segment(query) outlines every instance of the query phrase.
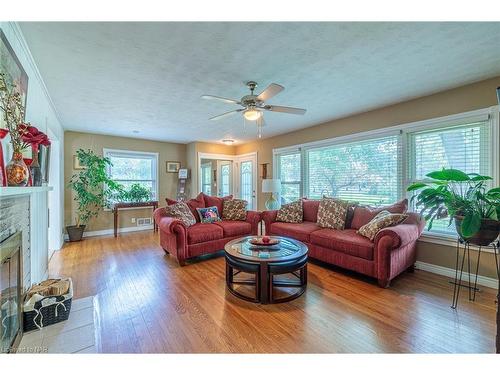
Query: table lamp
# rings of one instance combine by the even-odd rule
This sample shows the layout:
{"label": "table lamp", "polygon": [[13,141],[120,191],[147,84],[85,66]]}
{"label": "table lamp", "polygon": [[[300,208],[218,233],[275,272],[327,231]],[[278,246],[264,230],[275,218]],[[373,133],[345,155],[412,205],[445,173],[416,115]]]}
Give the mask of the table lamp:
{"label": "table lamp", "polygon": [[275,198],[274,193],[279,193],[281,190],[281,180],[279,179],[265,179],[263,180],[262,181],[262,192],[265,193],[271,193],[269,198],[266,202],[265,205],[268,210],[275,210],[279,208],[279,203],[277,199]]}

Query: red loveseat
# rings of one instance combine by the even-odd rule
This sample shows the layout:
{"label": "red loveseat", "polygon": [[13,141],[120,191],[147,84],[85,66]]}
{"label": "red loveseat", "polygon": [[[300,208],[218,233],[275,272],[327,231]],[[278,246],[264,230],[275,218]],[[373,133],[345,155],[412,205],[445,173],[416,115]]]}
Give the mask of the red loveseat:
{"label": "red loveseat", "polygon": [[316,223],[318,209],[320,201],[303,199],[303,223],[294,223],[276,222],[277,211],[266,211],[262,213],[267,235],[277,235],[291,237],[305,243],[309,249],[309,256],[313,258],[376,278],[380,287],[388,287],[391,280],[407,269],[412,270],[416,259],[416,243],[424,228],[426,222],[417,215],[419,214],[408,212],[409,217],[401,224],[383,229],[378,232],[373,242],[367,238],[356,233],[357,229],[371,220],[379,212],[385,209],[393,213],[402,213],[406,211],[408,201],[404,200],[393,205],[376,209],[361,206],[355,208],[351,223],[343,230],[336,230],[319,227]]}
{"label": "red loveseat", "polygon": [[[165,251],[176,257],[181,266],[185,265],[185,260],[202,255],[217,252],[223,249],[225,244],[231,240],[240,237],[250,235],[256,235],[258,230],[258,225],[261,219],[261,213],[254,211],[247,211],[246,221],[233,221],[225,220],[214,223],[201,223],[196,208],[217,206],[220,216],[222,212],[223,199],[229,199],[233,197],[227,197],[223,198],[213,197],[200,193],[197,197],[186,202],[198,222],[187,228],[180,220],[166,216],[164,208],[158,208],[154,213],[154,217],[159,228],[160,240],[160,244]],[[173,204],[175,201],[167,199],[167,204]]]}

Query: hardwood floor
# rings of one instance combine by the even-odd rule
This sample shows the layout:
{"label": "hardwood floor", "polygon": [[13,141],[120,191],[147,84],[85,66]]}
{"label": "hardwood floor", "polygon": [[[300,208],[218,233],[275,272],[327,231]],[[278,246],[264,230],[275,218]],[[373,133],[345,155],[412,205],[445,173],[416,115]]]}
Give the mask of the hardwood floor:
{"label": "hardwood floor", "polygon": [[390,289],[380,289],[374,281],[346,271],[313,263],[309,265],[308,289],[304,295],[292,302],[275,305],[259,305],[237,299],[226,290],[224,278],[224,258],[214,257],[181,267],[159,247],[157,234],[150,232],[138,232],[112,237],[88,238],[81,242],[68,244],[53,256],[50,263],[50,276],[69,276],[73,278],[75,298],[96,295],[98,300],[102,352],[145,353],[256,353],[329,353],[460,352],[494,352],[495,332],[495,292],[484,287],[474,303],[467,301],[466,293],[462,293],[457,312],[450,308],[452,290],[446,278],[422,271],[407,273],[394,280]]}

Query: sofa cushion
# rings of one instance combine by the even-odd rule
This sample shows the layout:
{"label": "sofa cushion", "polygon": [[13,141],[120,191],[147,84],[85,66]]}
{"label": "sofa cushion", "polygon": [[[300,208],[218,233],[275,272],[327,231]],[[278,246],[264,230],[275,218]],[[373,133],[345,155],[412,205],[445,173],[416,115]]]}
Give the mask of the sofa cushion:
{"label": "sofa cushion", "polygon": [[188,228],[187,232],[188,244],[194,244],[216,240],[223,238],[223,229],[219,226],[215,224],[209,223],[196,223]]}
{"label": "sofa cushion", "polygon": [[252,227],[250,223],[245,221],[220,221],[215,224],[219,226],[223,229],[224,238],[229,237],[239,236],[250,235],[252,230]]}
{"label": "sofa cushion", "polygon": [[196,220],[186,203],[182,202],[180,202],[167,206],[164,208],[166,216],[178,219],[182,221],[186,227],[190,227],[196,223]]}
{"label": "sofa cushion", "polygon": [[374,247],[374,243],[367,238],[356,233],[356,230],[352,229],[339,230],[327,229],[320,229],[322,230],[314,231],[310,236],[310,242],[313,244],[344,253],[349,255],[366,259],[373,260]]}
{"label": "sofa cushion", "polygon": [[273,235],[278,235],[282,236],[291,237],[300,241],[309,242],[310,238],[310,234],[315,231],[321,229],[317,224],[313,222],[291,223],[275,222],[271,224],[269,233]]}
{"label": "sofa cushion", "polygon": [[[196,209],[206,207],[205,201],[204,200],[203,193],[199,193],[197,197],[189,200],[185,202],[188,206],[191,211],[197,222],[200,222],[200,219]],[[178,201],[167,198],[166,199],[167,205],[172,205],[176,203]]]}
{"label": "sofa cushion", "polygon": [[385,210],[391,213],[396,214],[402,214],[406,212],[408,207],[408,200],[404,199],[391,205],[377,208],[373,208],[368,206],[359,206],[355,208],[353,217],[351,225],[351,229],[360,229],[364,225],[371,221],[378,213]]}
{"label": "sofa cushion", "polygon": [[303,220],[306,221],[313,222],[317,222],[318,211],[320,202],[320,200],[313,200],[311,199],[303,198]]}
{"label": "sofa cushion", "polygon": [[231,195],[223,197],[216,197],[207,195],[203,193],[203,198],[205,202],[206,207],[212,206],[216,206],[219,214],[219,216],[221,216],[223,211],[223,201],[233,199],[233,195]]}
{"label": "sofa cushion", "polygon": [[298,200],[287,204],[285,204],[279,209],[276,217],[276,221],[290,223],[301,223],[303,220],[303,203],[302,198]]}

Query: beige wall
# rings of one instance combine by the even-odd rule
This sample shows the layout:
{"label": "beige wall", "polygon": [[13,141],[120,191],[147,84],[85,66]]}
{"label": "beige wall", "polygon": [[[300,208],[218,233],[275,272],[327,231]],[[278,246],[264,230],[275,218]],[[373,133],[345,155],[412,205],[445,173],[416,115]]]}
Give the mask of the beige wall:
{"label": "beige wall", "polygon": [[[494,78],[442,92],[363,113],[325,123],[293,132],[241,145],[235,146],[236,154],[240,154],[257,151],[259,164],[269,163],[269,179],[272,175],[272,149],[357,133],[370,130],[443,116],[489,107],[497,104],[495,88],[500,86],[500,77]],[[418,249],[418,259],[423,262],[430,263],[450,268],[454,267],[455,251],[452,247],[420,242]],[[482,258],[481,274],[490,277],[496,276],[494,259],[492,254],[485,254]],[[264,209],[264,204],[267,197],[261,191],[261,180],[259,176],[258,188],[259,192],[258,202],[260,211]]]}
{"label": "beige wall", "polygon": [[[78,148],[89,149],[94,151],[101,156],[104,148],[118,149],[136,151],[155,152],[159,153],[159,202],[160,206],[164,205],[165,197],[175,198],[177,191],[177,173],[166,173],[166,161],[180,161],[182,167],[186,167],[186,146],[187,145],[110,136],[99,135],[67,131],[65,134],[64,170],[65,178],[65,183],[67,184],[73,173],[77,172],[73,168],[73,156]],[[152,217],[152,209],[137,209],[135,210],[121,210],[119,216],[120,221],[119,226],[120,228],[137,226],[131,223],[131,217],[135,218]],[[113,214],[109,211],[103,211],[98,216],[89,223],[87,230],[92,231],[111,229],[113,228]],[[65,199],[65,225],[75,224],[75,209],[76,205],[73,199],[72,191],[66,190]]]}

